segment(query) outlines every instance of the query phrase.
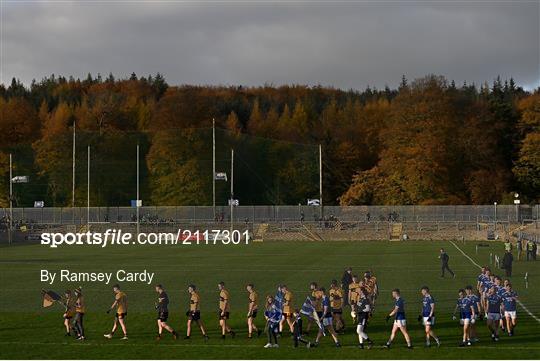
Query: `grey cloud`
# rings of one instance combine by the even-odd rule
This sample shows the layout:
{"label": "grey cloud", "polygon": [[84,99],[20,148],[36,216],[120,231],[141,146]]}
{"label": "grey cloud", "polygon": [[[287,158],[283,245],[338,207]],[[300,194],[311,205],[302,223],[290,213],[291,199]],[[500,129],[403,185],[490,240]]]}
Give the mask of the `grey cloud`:
{"label": "grey cloud", "polygon": [[332,85],[343,88],[363,88],[368,85],[382,87],[387,84],[395,87],[404,73],[409,79],[431,73],[441,74],[460,83],[465,80],[479,83],[492,80],[495,76],[514,77],[518,83],[529,88],[540,86],[540,40],[539,1],[490,2],[482,1],[476,2],[405,1],[401,2],[255,3],[115,2],[111,3],[97,2],[3,3],[3,81],[7,82],[14,76],[26,83],[52,73],[85,77],[88,72],[126,76],[133,71],[140,75],[162,72],[171,84],[235,84],[250,85],[295,83]]}

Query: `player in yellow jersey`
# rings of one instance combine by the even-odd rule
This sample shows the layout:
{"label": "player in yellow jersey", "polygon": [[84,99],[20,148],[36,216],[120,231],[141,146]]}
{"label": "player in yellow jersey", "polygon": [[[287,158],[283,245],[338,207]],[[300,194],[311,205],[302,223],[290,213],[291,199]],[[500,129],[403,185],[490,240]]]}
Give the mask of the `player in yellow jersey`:
{"label": "player in yellow jersey", "polygon": [[377,278],[373,275],[371,271],[366,271],[364,274],[363,284],[367,292],[372,305],[373,306],[377,297],[378,293],[378,291]]}
{"label": "player in yellow jersey", "polygon": [[[323,294],[320,290],[317,283],[313,281],[310,285],[311,296],[311,300],[315,310],[320,320],[322,320],[323,313],[322,300]],[[308,324],[306,328],[306,333],[309,333],[310,330],[313,323],[314,323],[312,319],[310,318],[308,322]]]}
{"label": "player in yellow jersey", "polygon": [[65,307],[65,311],[63,315],[65,330],[66,328],[66,336],[71,336],[71,321],[75,314],[75,309],[76,309],[75,305],[76,299],[73,294],[71,290],[66,290],[64,296],[63,303]]}
{"label": "player in yellow jersey", "polygon": [[230,316],[230,296],[228,291],[225,287],[225,283],[223,281],[218,283],[219,297],[219,322],[222,332],[222,338],[225,339],[227,333],[231,334],[234,339],[236,333],[228,326],[227,321]]}
{"label": "player in yellow jersey", "polygon": [[258,312],[258,295],[255,289],[253,284],[249,284],[245,287],[248,293],[248,311],[247,315],[248,333],[248,338],[252,339],[252,334],[254,331],[259,337],[262,331],[257,328],[254,322]]}
{"label": "player in yellow jersey", "polygon": [[127,314],[128,305],[127,300],[127,295],[120,290],[120,286],[116,283],[113,287],[113,291],[115,295],[115,300],[107,312],[109,313],[116,308],[115,318],[111,333],[103,335],[106,338],[111,339],[116,331],[119,323],[123,333],[122,340],[127,340],[127,329],[125,321]]}
{"label": "player in yellow jersey", "polygon": [[198,325],[206,342],[208,340],[208,336],[201,318],[200,311],[200,297],[198,293],[194,284],[190,284],[188,287],[188,292],[190,296],[189,309],[186,313],[188,318],[187,323],[187,328],[186,335],[183,339],[189,339],[191,334],[192,324],[194,322]]}
{"label": "player in yellow jersey", "polygon": [[294,332],[294,318],[293,316],[294,312],[293,295],[286,285],[281,285],[281,291],[283,294],[283,317],[279,325],[279,332],[282,333],[285,322],[288,324],[291,334],[295,333]]}
{"label": "player in yellow jersey", "polygon": [[74,323],[74,328],[77,333],[77,340],[84,340],[85,338],[84,334],[83,319],[85,311],[85,301],[82,293],[82,289],[80,287],[74,290],[75,298],[75,315],[73,325]]}
{"label": "player in yellow jersey", "polygon": [[335,332],[342,332],[344,328],[344,321],[342,316],[343,310],[343,290],[338,284],[337,280],[332,280],[331,285],[329,291],[329,295],[331,307],[332,314],[335,325]]}
{"label": "player in yellow jersey", "polygon": [[356,324],[356,315],[352,306],[352,305],[356,305],[360,299],[361,285],[357,275],[353,275],[352,278],[352,282],[349,286],[348,293],[348,302],[351,306],[351,314],[353,318],[353,323]]}

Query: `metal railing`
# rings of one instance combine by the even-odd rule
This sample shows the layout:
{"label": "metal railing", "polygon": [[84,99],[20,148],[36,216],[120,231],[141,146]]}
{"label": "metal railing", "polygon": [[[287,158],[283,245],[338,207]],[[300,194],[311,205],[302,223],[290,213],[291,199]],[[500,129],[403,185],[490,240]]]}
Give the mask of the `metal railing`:
{"label": "metal railing", "polygon": [[[423,221],[446,222],[468,222],[487,223],[504,222],[521,223],[525,221],[532,221],[536,223],[540,220],[540,205],[522,205],[518,206],[508,205],[483,205],[479,206],[464,205],[456,206],[324,206],[323,219],[353,222],[414,222]],[[136,208],[128,207],[80,207],[70,208],[49,207],[45,208],[13,208],[13,222],[29,224],[80,224],[106,222],[111,223],[136,222]],[[190,206],[158,206],[154,207],[140,207],[140,223],[171,223],[189,221],[230,221],[230,208],[226,206],[217,206],[215,212],[213,207]],[[233,211],[234,222],[245,222],[321,221],[321,208],[313,206],[236,206]],[[0,227],[8,221],[10,212],[8,208],[0,208]]]}

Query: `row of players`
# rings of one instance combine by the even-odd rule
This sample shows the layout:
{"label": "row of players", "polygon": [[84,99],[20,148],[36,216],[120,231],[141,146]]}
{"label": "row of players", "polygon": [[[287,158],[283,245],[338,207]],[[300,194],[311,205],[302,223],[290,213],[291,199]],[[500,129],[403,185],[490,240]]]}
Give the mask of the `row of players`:
{"label": "row of players", "polygon": [[[328,292],[314,282],[310,285],[311,295],[308,306],[305,302],[301,310],[293,307],[293,293],[284,285],[278,286],[278,293],[282,295],[282,300],[278,302],[275,297],[267,296],[264,309],[268,342],[265,347],[278,347],[278,337],[287,324],[297,347],[299,343],[305,343],[308,347],[317,346],[325,331],[329,332],[336,346],[340,346],[337,332],[343,332],[345,323],[342,316],[344,303],[351,305],[351,312],[358,336],[359,347],[363,348],[366,342],[369,349],[373,343],[366,333],[368,321],[372,316],[378,293],[377,280],[367,271],[363,280],[359,282],[357,277],[353,276],[353,281],[349,286],[347,297],[343,297],[343,289],[333,280]],[[485,316],[494,341],[498,341],[498,332],[500,327],[504,327],[512,336],[516,321],[516,307],[517,295],[507,279],[502,286],[500,278],[493,276],[486,266],[479,277],[477,286],[480,297],[475,294],[471,285],[460,291],[454,315],[459,310],[461,323],[463,324],[463,339],[462,346],[470,345],[477,340],[476,333],[476,320]],[[83,319],[85,308],[81,289],[76,289],[73,298],[70,291],[66,292],[66,311],[64,315],[67,334],[73,329],[80,340],[84,340]],[[391,335],[384,347],[390,347],[398,331],[404,335],[408,347],[412,348],[405,315],[405,302],[397,288],[391,292],[396,303],[386,319],[394,318]],[[419,319],[425,327],[426,346],[430,346],[431,337],[440,346],[440,342],[433,329],[435,322],[435,300],[431,295],[428,287],[422,287],[422,312]],[[104,337],[112,338],[119,326],[123,333],[122,339],[127,340],[126,318],[127,314],[127,296],[116,284],[113,288],[115,299],[108,312],[115,310],[115,318],[112,330]],[[193,324],[199,328],[204,338],[208,339],[205,327],[201,319],[200,308],[201,299],[195,285],[188,285],[190,301],[185,339],[190,339]],[[156,304],[158,333],[157,340],[161,339],[163,330],[170,332],[175,340],[178,336],[177,332],[167,323],[169,298],[162,285],[156,285],[155,289],[158,294]],[[228,334],[234,337],[235,333],[228,324],[230,312],[230,294],[222,281],[218,284],[219,294],[219,321],[223,339]],[[246,287],[248,294],[248,310],[247,314],[248,338],[263,333],[255,325],[258,309],[258,295],[253,285],[249,283]],[[303,337],[302,322],[302,314],[308,316],[307,334],[315,323],[320,326],[315,342],[309,342]],[[310,307],[314,310],[313,314],[304,310]],[[279,303],[279,312],[275,311]],[[75,321],[70,325],[72,317]]]}

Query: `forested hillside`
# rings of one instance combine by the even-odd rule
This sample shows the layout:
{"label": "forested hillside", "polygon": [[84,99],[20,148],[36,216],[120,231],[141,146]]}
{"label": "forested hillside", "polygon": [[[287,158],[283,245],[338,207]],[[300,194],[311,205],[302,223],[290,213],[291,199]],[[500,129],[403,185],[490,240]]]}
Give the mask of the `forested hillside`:
{"label": "forested hillside", "polygon": [[[168,85],[162,75],[138,77],[134,74],[128,79],[102,78],[89,75],[85,80],[52,76],[25,87],[14,79],[10,85],[0,85],[0,207],[8,203],[9,153],[13,154],[16,174],[30,174],[31,183],[16,185],[16,206],[31,206],[34,200],[44,200],[47,206],[72,205],[72,136],[75,123],[77,136],[76,205],[86,205],[86,146],[92,146],[92,205],[128,206],[136,185],[135,148],[141,146],[141,197],[146,205],[212,205],[212,118],[217,123],[217,171],[229,172],[230,148],[235,148],[235,196],[243,204],[298,204],[318,195],[318,144],[323,144],[324,204],[488,204],[496,201],[509,204],[512,192],[519,192],[524,202],[538,202],[540,198],[540,92],[526,92],[511,80],[495,79],[491,85],[457,84],[439,76],[429,76],[409,82],[404,76],[398,89],[343,90],[324,87],[266,85],[259,87]],[[228,196],[228,183],[218,182],[218,202],[224,205]]]}

